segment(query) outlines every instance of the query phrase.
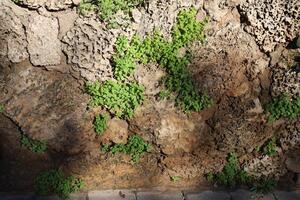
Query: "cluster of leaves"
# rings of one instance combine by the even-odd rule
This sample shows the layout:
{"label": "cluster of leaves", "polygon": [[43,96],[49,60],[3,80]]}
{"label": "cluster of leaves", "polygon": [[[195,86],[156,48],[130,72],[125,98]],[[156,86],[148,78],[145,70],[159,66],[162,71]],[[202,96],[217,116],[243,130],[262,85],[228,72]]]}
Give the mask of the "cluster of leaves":
{"label": "cluster of leaves", "polygon": [[32,139],[27,136],[23,134],[21,136],[20,142],[21,146],[22,146],[33,152],[38,153],[42,153],[46,151],[47,149],[47,141],[43,141]]}
{"label": "cluster of leaves", "polygon": [[276,138],[274,137],[267,141],[267,143],[257,149],[257,151],[263,153],[265,155],[272,156],[276,154],[276,148],[277,144],[276,143]]}
{"label": "cluster of leaves", "polygon": [[94,129],[97,135],[101,135],[107,127],[108,116],[107,115],[103,115],[101,114],[97,116],[96,116],[93,123]]}
{"label": "cluster of leaves", "polygon": [[270,122],[274,122],[274,121],[284,117],[285,118],[293,119],[300,115],[300,95],[295,98],[290,98],[288,95],[284,94],[274,99],[273,101],[266,105],[266,109],[265,109],[268,115],[268,121]]}
{"label": "cluster of leaves", "polygon": [[17,4],[22,2],[22,0],[12,0],[13,2]]}
{"label": "cluster of leaves", "polygon": [[171,175],[170,180],[175,183],[176,182],[180,181],[181,179],[181,177],[179,176],[172,176]]}
{"label": "cluster of leaves", "polygon": [[227,163],[224,167],[222,171],[215,174],[211,172],[207,174],[207,180],[213,182],[217,182],[217,183],[226,187],[233,188],[237,186],[243,185],[247,185],[250,186],[251,191],[259,192],[264,193],[268,192],[272,190],[277,186],[277,182],[273,179],[268,177],[264,177],[256,178],[251,176],[247,174],[244,170],[240,169],[237,157],[234,153],[230,153],[228,157]]}
{"label": "cluster of leaves", "polygon": [[110,146],[109,144],[104,144],[102,148],[103,151],[106,152],[110,152],[114,154],[119,153],[123,153],[127,154],[131,156],[133,162],[138,162],[140,158],[144,153],[145,152],[149,151],[151,145],[144,141],[144,139],[138,135],[133,135],[128,138],[128,142],[125,144],[115,144]]}
{"label": "cluster of leaves", "polygon": [[85,14],[88,12],[92,11],[96,11],[99,15],[102,21],[109,22],[113,20],[115,15],[118,11],[122,11],[126,14],[128,14],[131,10],[131,9],[136,7],[140,5],[145,1],[143,0],[82,0],[79,6],[79,9],[80,13]]}
{"label": "cluster of leaves", "polygon": [[87,83],[85,88],[87,93],[92,96],[91,103],[90,101],[91,106],[103,106],[118,117],[127,118],[132,117],[136,108],[143,102],[144,98],[144,87],[136,83],[122,83],[114,81],[108,80],[101,84],[97,81],[93,83]]}
{"label": "cluster of leaves", "polygon": [[277,186],[277,181],[272,178],[266,177],[260,177],[259,179],[255,180],[251,189],[251,191],[259,193],[267,193],[274,190]]}
{"label": "cluster of leaves", "polygon": [[176,104],[181,107],[185,111],[199,111],[211,105],[212,103],[211,99],[206,95],[200,94],[195,85],[187,68],[190,58],[190,54],[188,53],[182,57],[177,56],[180,48],[184,47],[197,40],[202,41],[205,39],[204,32],[204,28],[207,23],[207,19],[199,23],[196,19],[196,11],[194,8],[189,10],[184,10],[180,12],[177,19],[177,23],[174,27],[172,33],[172,41],[169,41],[163,37],[163,35],[156,31],[146,36],[144,40],[136,36],[130,41],[124,36],[119,37],[116,43],[116,53],[114,56],[114,73],[117,80],[124,80],[133,73],[138,62],[144,64],[151,62],[156,62],[166,69],[168,75],[163,80],[168,92],[173,92],[177,94],[176,100]]}
{"label": "cluster of leaves", "polygon": [[84,187],[84,184],[82,180],[78,179],[73,176],[65,176],[65,174],[59,169],[53,169],[55,170],[51,170],[44,172],[42,172],[35,180],[34,185],[36,193],[40,195],[48,195],[55,194],[62,198],[63,199],[67,199],[71,193],[76,192],[77,192]]}
{"label": "cluster of leaves", "polygon": [[245,171],[241,170],[238,163],[237,157],[234,153],[230,153],[228,159],[228,163],[226,164],[221,172],[215,174],[211,173],[210,172],[207,176],[207,180],[216,182],[221,185],[232,188],[240,184],[244,184],[248,183],[250,178]]}
{"label": "cluster of leaves", "polygon": [[3,113],[5,109],[4,105],[2,104],[0,104],[0,113]]}

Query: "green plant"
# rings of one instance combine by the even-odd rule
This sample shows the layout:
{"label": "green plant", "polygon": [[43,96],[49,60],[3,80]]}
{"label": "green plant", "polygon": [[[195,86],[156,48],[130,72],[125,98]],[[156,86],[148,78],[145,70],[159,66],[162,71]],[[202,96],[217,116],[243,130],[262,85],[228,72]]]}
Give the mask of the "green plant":
{"label": "green plant", "polygon": [[202,41],[204,41],[205,37],[204,30],[205,26],[208,22],[207,18],[201,22],[196,21],[197,9],[193,8],[189,10],[185,10],[181,12],[180,12],[177,18],[177,23],[173,29],[172,34],[173,39],[175,47],[178,48],[183,47],[192,42],[197,40]]}
{"label": "green plant", "polygon": [[3,104],[0,104],[0,113],[3,113],[5,110],[5,108]]}
{"label": "green plant", "polygon": [[104,144],[102,148],[103,151],[106,152],[110,152],[113,154],[119,153],[123,153],[127,154],[131,156],[133,162],[138,162],[140,158],[144,153],[145,152],[149,151],[150,147],[150,145],[143,140],[143,138],[138,135],[133,135],[128,138],[128,142],[125,144],[115,144],[111,146],[107,145],[109,144]]}
{"label": "green plant", "polygon": [[22,2],[22,0],[12,0],[13,2],[17,4]]}
{"label": "green plant", "polygon": [[103,115],[101,114],[97,116],[96,116],[93,123],[94,129],[97,135],[101,135],[107,127],[108,116],[107,115]]}
{"label": "green plant", "polygon": [[257,180],[255,180],[251,189],[251,191],[259,193],[267,193],[273,190],[277,187],[277,181],[271,178],[267,177],[262,177]]}
{"label": "green plant", "polygon": [[67,199],[71,193],[76,192],[77,192],[84,187],[84,184],[82,180],[78,179],[73,176],[65,176],[65,175],[62,171],[58,169],[59,170],[54,169],[56,170],[51,170],[44,172],[43,172],[35,179],[34,183],[34,187],[37,194],[41,195],[45,195],[56,194],[63,199]]}
{"label": "green plant", "polygon": [[91,106],[103,106],[118,117],[129,118],[133,116],[135,110],[144,100],[144,90],[143,86],[139,85],[136,83],[121,83],[109,80],[101,84],[98,82],[91,83],[87,83],[85,88],[87,93],[92,96],[91,103],[90,101]]}
{"label": "green plant", "polygon": [[228,157],[228,161],[221,172],[215,174],[211,173],[207,174],[207,179],[210,180],[216,181],[218,184],[223,185],[227,187],[233,188],[239,184],[246,184],[250,181],[250,177],[248,176],[246,172],[240,169],[236,155],[234,153],[230,153]]}
{"label": "green plant", "polygon": [[126,14],[128,15],[132,8],[134,8],[140,5],[145,1],[143,0],[82,0],[79,6],[79,11],[84,14],[85,13],[91,11],[96,11],[99,15],[102,20],[106,22],[112,22],[114,19],[117,12],[122,11]]}
{"label": "green plant", "polygon": [[284,94],[276,98],[271,102],[265,106],[265,109],[267,113],[269,122],[273,122],[283,117],[290,119],[293,119],[300,115],[300,95],[294,98],[290,98],[287,94]]}
{"label": "green plant", "polygon": [[179,13],[177,23],[173,29],[172,34],[172,41],[167,41],[158,31],[154,31],[152,34],[148,34],[144,40],[143,40],[136,36],[130,41],[124,36],[119,37],[116,43],[116,53],[114,56],[114,72],[116,79],[122,81],[126,80],[128,76],[132,74],[135,70],[137,61],[143,64],[151,62],[156,62],[165,68],[168,74],[163,80],[165,86],[167,91],[176,93],[176,104],[185,111],[199,111],[212,105],[212,100],[205,94],[201,94],[196,87],[187,68],[190,58],[190,54],[188,53],[183,57],[178,57],[178,51],[180,47],[185,47],[195,40],[203,41],[205,39],[204,32],[204,28],[208,21],[198,22],[196,19],[196,12],[195,8],[190,10],[184,10]]}
{"label": "green plant", "polygon": [[268,140],[266,144],[262,146],[261,150],[260,151],[264,154],[270,156],[272,156],[276,154],[276,138],[271,138],[273,139]]}
{"label": "green plant", "polygon": [[164,99],[168,99],[170,96],[171,94],[172,93],[167,90],[161,90],[158,95],[159,97],[159,99],[164,100]]}
{"label": "green plant", "polygon": [[171,176],[170,179],[172,182],[176,182],[180,181],[181,177],[179,176]]}
{"label": "green plant", "polygon": [[40,153],[42,153],[46,151],[47,149],[47,141],[43,141],[32,139],[27,136],[23,134],[21,136],[20,142],[21,146],[25,147],[29,150],[33,152]]}

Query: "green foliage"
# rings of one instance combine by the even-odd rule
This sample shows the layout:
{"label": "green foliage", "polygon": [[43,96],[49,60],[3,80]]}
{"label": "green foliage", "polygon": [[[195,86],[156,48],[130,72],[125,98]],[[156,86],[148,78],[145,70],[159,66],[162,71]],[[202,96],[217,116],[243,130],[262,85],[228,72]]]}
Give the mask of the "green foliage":
{"label": "green foliage", "polygon": [[267,193],[273,190],[277,187],[277,181],[271,178],[267,177],[262,177],[260,178],[253,183],[253,188],[252,186],[251,191],[259,193]]}
{"label": "green foliage", "polygon": [[97,7],[95,5],[95,1],[93,0],[81,0],[79,7],[78,6],[80,14],[83,14],[84,15],[92,11],[96,10]]}
{"label": "green foliage", "polygon": [[215,181],[219,184],[228,187],[232,188],[240,184],[246,184],[249,182],[250,178],[245,171],[241,170],[239,166],[237,158],[235,154],[231,153],[228,158],[228,162],[224,167],[222,171],[216,174],[212,174],[212,173],[207,174],[207,179],[211,181],[211,180]]}
{"label": "green foliage", "polygon": [[139,85],[136,83],[121,83],[109,80],[101,84],[98,82],[91,83],[87,83],[85,88],[87,93],[92,96],[90,104],[93,106],[103,106],[118,117],[128,118],[132,117],[136,108],[143,102],[144,98],[144,90],[143,86]]}
{"label": "green foliage", "polygon": [[40,153],[42,153],[46,151],[47,149],[47,142],[45,141],[36,140],[32,139],[27,136],[23,134],[21,136],[20,142],[21,146],[25,147],[29,150],[33,152]]}
{"label": "green foliage", "polygon": [[5,110],[5,108],[3,104],[0,104],[0,113],[3,113]]}
{"label": "green foliage", "polygon": [[271,138],[273,139],[268,140],[266,144],[264,144],[260,149],[259,147],[258,151],[266,155],[271,156],[275,155],[276,153],[276,138]]}
{"label": "green foliage", "polygon": [[170,179],[172,182],[176,182],[180,181],[181,177],[177,176],[171,176]]}
{"label": "green foliage", "polygon": [[284,117],[284,118],[293,119],[300,115],[300,95],[295,98],[294,99],[285,94],[282,95],[274,99],[273,101],[266,105],[266,111],[268,115],[268,121],[270,122],[274,122],[274,121]]}
{"label": "green foliage", "polygon": [[160,91],[158,95],[161,100],[166,99],[168,99],[170,96],[171,94],[172,93],[167,90],[163,90],[161,91]]}
{"label": "green foliage", "polygon": [[62,171],[60,170],[48,170],[50,171],[43,172],[35,179],[34,184],[35,190],[37,194],[42,195],[47,195],[56,194],[63,199],[67,199],[71,193],[76,192],[77,192],[84,187],[84,183],[79,179],[78,179],[73,176],[66,177]]}
{"label": "green foliage", "polygon": [[221,172],[215,174],[211,172],[209,172],[206,176],[207,180],[211,182],[216,182],[221,185],[228,187],[233,188],[237,186],[246,185],[250,186],[251,190],[252,191],[257,192],[261,192],[265,193],[269,192],[274,189],[277,185],[277,183],[274,179],[267,177],[262,177],[258,178],[248,175],[245,171],[240,169],[237,158],[235,154],[231,153],[229,155],[227,164],[226,164]]}
{"label": "green foliage", "polygon": [[205,39],[204,28],[208,21],[206,18],[203,22],[199,22],[195,20],[196,18],[197,10],[193,8],[194,9],[187,10],[180,12],[177,18],[177,23],[173,30],[172,34],[175,45],[178,48],[183,47],[192,42],[197,40],[202,41]]}
{"label": "green foliage", "polygon": [[106,22],[112,22],[114,19],[115,15],[118,11],[122,11],[126,14],[130,14],[129,13],[133,7],[134,8],[140,5],[145,1],[143,0],[82,0],[80,4],[79,9],[80,13],[84,14],[87,12],[92,11],[96,11],[99,15],[102,20]]}
{"label": "green foliage", "polygon": [[96,116],[93,123],[94,129],[97,135],[101,135],[107,127],[108,116],[107,115],[103,115],[101,114],[97,116]]}
{"label": "green foliage", "polygon": [[22,2],[22,0],[12,0],[13,2],[17,4]]}
{"label": "green foliage", "polygon": [[128,140],[127,144],[115,144],[111,146],[107,145],[109,144],[104,144],[102,148],[103,151],[106,152],[110,152],[114,154],[119,153],[123,153],[127,154],[131,156],[133,162],[138,162],[140,158],[144,153],[145,152],[149,151],[150,147],[150,145],[143,140],[143,138],[138,135],[133,135],[129,137]]}
{"label": "green foliage", "polygon": [[168,74],[164,79],[163,82],[169,92],[174,92],[177,94],[175,103],[185,111],[199,111],[211,105],[212,101],[208,96],[199,92],[196,87],[187,68],[190,58],[190,54],[186,54],[183,58],[178,56],[178,52],[179,48],[184,47],[196,40],[203,41],[205,37],[203,31],[207,21],[199,22],[196,19],[196,12],[195,8],[190,10],[184,10],[178,14],[177,24],[173,29],[172,35],[173,37],[172,41],[167,41],[163,36],[163,35],[156,31],[151,34],[147,35],[145,39],[143,40],[136,36],[130,41],[124,36],[119,37],[116,43],[116,53],[114,56],[114,73],[117,80],[124,80],[135,71],[136,65],[138,62],[144,64],[151,62],[156,62],[165,68]]}

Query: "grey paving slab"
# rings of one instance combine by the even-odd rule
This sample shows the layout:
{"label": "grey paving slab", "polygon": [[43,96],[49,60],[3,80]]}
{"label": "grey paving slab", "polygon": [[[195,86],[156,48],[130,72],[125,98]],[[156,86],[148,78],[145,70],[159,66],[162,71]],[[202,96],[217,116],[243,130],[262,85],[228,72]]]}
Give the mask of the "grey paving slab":
{"label": "grey paving slab", "polygon": [[79,193],[77,194],[71,194],[70,196],[70,200],[87,200],[87,194],[83,193]]}
{"label": "grey paving slab", "polygon": [[185,193],[185,199],[188,200],[231,200],[231,197],[229,193],[228,192],[210,191],[202,191],[204,192],[196,193],[192,193],[194,192],[188,193],[190,192]]}
{"label": "grey paving slab", "polygon": [[108,190],[104,191],[94,191],[88,192],[88,200],[136,200],[136,197],[134,192],[127,190]]}
{"label": "grey paving slab", "polygon": [[291,192],[281,191],[275,191],[274,194],[275,195],[277,200],[300,200],[300,191]]}
{"label": "grey paving slab", "polygon": [[237,191],[230,192],[231,198],[233,200],[250,200],[252,195],[250,191],[249,193],[249,191],[240,189],[241,190],[235,190]]}
{"label": "grey paving slab", "polygon": [[53,196],[55,195],[51,196],[37,196],[33,199],[36,200],[62,200],[57,196]]}
{"label": "grey paving slab", "polygon": [[33,195],[29,194],[28,196],[28,194],[12,195],[4,194],[0,194],[0,200],[31,200],[33,199]]}
{"label": "grey paving slab", "polygon": [[183,194],[180,192],[170,191],[166,192],[154,191],[143,191],[141,192],[137,192],[137,200],[183,200]]}

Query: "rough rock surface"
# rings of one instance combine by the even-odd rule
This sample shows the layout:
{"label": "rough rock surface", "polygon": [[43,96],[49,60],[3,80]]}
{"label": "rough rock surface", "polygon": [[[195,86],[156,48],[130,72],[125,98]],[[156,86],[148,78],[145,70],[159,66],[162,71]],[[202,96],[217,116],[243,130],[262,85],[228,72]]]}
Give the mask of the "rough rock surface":
{"label": "rough rock surface", "polygon": [[242,15],[246,18],[247,22],[245,29],[248,33],[253,35],[256,39],[257,42],[265,52],[272,52],[277,44],[281,43],[285,43],[289,42],[295,38],[299,32],[300,25],[299,23],[300,17],[300,13],[299,9],[300,3],[298,0],[247,0],[241,4],[240,9]]}
{"label": "rough rock surface", "polygon": [[114,118],[110,120],[109,121],[107,125],[108,126],[106,130],[105,130],[103,134],[102,139],[107,142],[107,140],[115,143],[116,144],[117,144],[121,143],[126,144],[128,136],[128,124],[125,120],[117,119],[119,118]]}
{"label": "rough rock surface", "polygon": [[18,6],[14,5],[11,1],[7,0],[0,1],[0,22],[1,20],[0,29],[0,59],[3,60],[6,55],[11,62],[19,62],[24,60],[28,58],[27,47],[27,42],[25,32],[22,21],[27,17],[27,11],[19,8]]}
{"label": "rough rock surface", "polygon": [[279,133],[278,135],[280,136],[280,144],[283,150],[288,151],[286,150],[291,150],[295,149],[300,148],[300,128],[299,119],[297,119],[292,122],[288,123]]}
{"label": "rough rock surface", "polygon": [[74,5],[79,5],[80,1],[81,0],[22,0],[20,3],[20,4],[32,9],[37,9],[41,7],[45,7],[49,10],[54,11],[63,10],[68,8]]}
{"label": "rough rock surface", "polygon": [[147,3],[145,8],[135,9],[131,12],[134,20],[126,26],[124,24],[125,22],[120,19],[119,22],[117,16],[116,22],[123,26],[117,29],[108,29],[99,20],[98,16],[92,15],[90,17],[80,18],[76,20],[75,25],[66,35],[63,39],[64,44],[63,49],[68,58],[68,63],[73,65],[74,69],[80,72],[81,76],[88,80],[92,81],[99,80],[103,81],[112,78],[112,66],[110,61],[114,50],[114,43],[119,35],[124,35],[130,38],[135,34],[141,35],[143,37],[147,33],[151,32],[154,30],[160,30],[165,36],[170,38],[171,29],[175,23],[178,12],[184,8],[194,6],[197,8],[201,5],[202,1],[178,1],[172,0],[166,1],[154,0]]}
{"label": "rough rock surface", "polygon": [[286,170],[284,160],[279,157],[281,156],[275,156],[271,157],[267,156],[263,156],[260,158],[255,158],[247,162],[244,167],[244,170],[250,174],[256,177],[261,177],[261,176],[278,178],[283,175],[287,172],[287,168]]}
{"label": "rough rock surface", "polygon": [[50,18],[39,15],[33,14],[29,16],[28,27],[26,27],[26,32],[28,44],[28,50],[32,64],[36,66],[55,65],[60,64],[61,54],[61,44],[58,38],[58,28],[59,30],[58,20],[55,18]]}
{"label": "rough rock surface", "polygon": [[272,80],[273,78],[272,87],[272,95],[274,96],[278,96],[285,93],[291,96],[296,96],[300,95],[300,73],[294,70],[295,69],[289,69],[275,68],[273,69],[273,73]]}
{"label": "rough rock surface", "polygon": [[80,149],[77,145],[80,137],[84,142],[84,136],[93,133],[89,116],[85,114],[86,103],[87,99],[80,93],[79,85],[75,83],[73,78],[56,72],[48,72],[39,68],[34,68],[28,63],[16,66],[9,70],[4,79],[7,85],[1,89],[2,93],[6,95],[1,96],[0,101],[5,104],[6,115],[10,117],[20,128],[23,132],[32,138],[43,140],[53,140],[53,147],[58,150],[65,149],[69,151],[75,150],[65,143],[76,146]]}

